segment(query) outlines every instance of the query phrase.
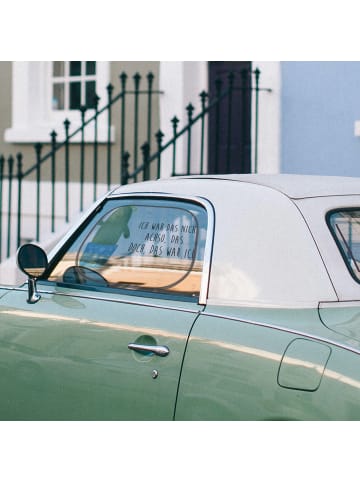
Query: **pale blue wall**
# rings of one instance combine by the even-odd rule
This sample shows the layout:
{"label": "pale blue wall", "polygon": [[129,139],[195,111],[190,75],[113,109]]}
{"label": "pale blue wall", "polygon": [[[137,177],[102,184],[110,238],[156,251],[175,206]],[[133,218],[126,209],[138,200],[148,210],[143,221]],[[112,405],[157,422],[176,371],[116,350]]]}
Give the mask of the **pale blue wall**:
{"label": "pale blue wall", "polygon": [[282,97],[281,102],[281,172],[332,175],[360,176],[360,137],[354,137],[354,120],[360,120],[360,62],[281,62]]}

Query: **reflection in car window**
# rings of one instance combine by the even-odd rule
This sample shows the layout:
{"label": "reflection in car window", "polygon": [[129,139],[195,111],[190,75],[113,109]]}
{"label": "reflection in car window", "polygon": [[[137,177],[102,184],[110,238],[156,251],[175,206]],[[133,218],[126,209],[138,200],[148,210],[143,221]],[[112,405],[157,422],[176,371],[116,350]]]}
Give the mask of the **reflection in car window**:
{"label": "reflection in car window", "polygon": [[101,209],[85,227],[50,273],[49,281],[104,286],[124,289],[153,291],[163,293],[173,293],[189,296],[199,296],[203,264],[207,224],[206,210],[198,204],[180,201],[160,199],[116,199],[108,200]]}
{"label": "reflection in car window", "polygon": [[332,233],[344,259],[351,273],[356,280],[360,283],[360,209],[345,209],[334,211],[328,214],[328,223],[331,229]]}

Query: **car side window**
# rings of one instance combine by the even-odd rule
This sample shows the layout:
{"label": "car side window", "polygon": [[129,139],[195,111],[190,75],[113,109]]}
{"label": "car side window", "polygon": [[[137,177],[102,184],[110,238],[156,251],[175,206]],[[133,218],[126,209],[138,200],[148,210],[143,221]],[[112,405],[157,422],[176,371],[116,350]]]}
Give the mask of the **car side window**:
{"label": "car side window", "polygon": [[360,282],[360,208],[349,208],[347,209],[341,209],[329,212],[327,215],[327,222],[330,228],[332,234],[344,260],[351,274],[356,281]]}
{"label": "car side window", "polygon": [[109,199],[99,211],[72,241],[61,258],[51,270],[47,280],[64,283],[132,290],[140,290],[194,297],[199,296],[203,268],[207,225],[207,213],[204,207],[196,203],[158,198],[148,199],[140,198],[133,199]]}

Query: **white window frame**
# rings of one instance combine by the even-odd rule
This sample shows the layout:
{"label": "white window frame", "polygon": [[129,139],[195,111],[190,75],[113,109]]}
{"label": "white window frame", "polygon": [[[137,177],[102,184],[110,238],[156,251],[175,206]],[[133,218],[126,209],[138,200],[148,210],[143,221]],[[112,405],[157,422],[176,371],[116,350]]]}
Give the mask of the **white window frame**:
{"label": "white window frame", "polygon": [[[81,126],[81,116],[79,111],[69,110],[52,110],[52,61],[15,61],[12,65],[12,126],[5,130],[4,141],[11,143],[21,143],[50,142],[50,133],[55,130],[58,134],[57,141],[61,143],[65,138],[64,119],[71,121],[69,134]],[[108,96],[106,88],[110,81],[110,62],[101,61],[96,63],[96,71],[97,93],[100,97],[99,109],[107,104]],[[107,117],[105,113],[98,118],[98,142],[107,142]],[[91,142],[94,138],[94,126],[88,126],[85,130],[85,142]],[[95,112],[89,109],[86,113],[85,120]],[[80,139],[80,134],[70,140],[77,143]]]}
{"label": "white window frame", "polygon": [[[70,104],[70,86],[71,82],[79,82],[81,86],[80,90],[82,99],[81,100],[81,105],[85,105],[85,86],[86,82],[90,81],[94,81],[98,83],[97,73],[93,74],[85,74],[86,62],[81,60],[81,73],[78,75],[70,75],[70,61],[63,61],[64,72],[63,75],[54,76],[52,69],[50,72],[50,87],[52,90],[52,95],[54,86],[58,84],[63,85],[64,89],[64,101],[65,105]],[[52,107],[54,114],[59,112],[63,113],[65,109],[54,109],[52,104]],[[96,71],[98,67],[96,64]]]}

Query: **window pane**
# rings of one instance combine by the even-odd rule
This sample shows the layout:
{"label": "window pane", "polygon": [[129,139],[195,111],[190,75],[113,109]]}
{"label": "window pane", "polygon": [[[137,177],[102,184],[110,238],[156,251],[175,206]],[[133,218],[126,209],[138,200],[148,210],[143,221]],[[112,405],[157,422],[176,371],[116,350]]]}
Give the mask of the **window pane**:
{"label": "window pane", "polygon": [[54,61],[53,64],[53,76],[55,77],[64,76],[64,62],[56,61]]}
{"label": "window pane", "polygon": [[347,210],[342,210],[334,212],[329,216],[330,226],[333,235],[344,259],[352,275],[360,282],[360,209],[349,209]]}
{"label": "window pane", "polygon": [[70,64],[70,76],[80,76],[81,74],[81,61],[71,61]]}
{"label": "window pane", "polygon": [[64,108],[64,84],[62,83],[53,84],[52,110],[63,110]]}
{"label": "window pane", "polygon": [[144,290],[162,293],[171,293],[194,297],[199,296],[203,263],[207,224],[207,213],[202,207],[192,203],[161,200],[130,200],[126,201],[110,200],[79,236],[53,271],[49,280],[70,283],[94,284],[101,286],[131,290]]}
{"label": "window pane", "polygon": [[81,105],[81,83],[79,82],[71,82],[70,85],[70,109],[79,109]]}
{"label": "window pane", "polygon": [[95,108],[95,96],[96,90],[95,92],[96,86],[96,82],[94,81],[88,81],[90,82],[86,82],[85,87],[86,85],[86,107],[89,108]]}
{"label": "window pane", "polygon": [[96,73],[96,62],[94,61],[87,61],[86,64],[86,75],[95,75]]}

